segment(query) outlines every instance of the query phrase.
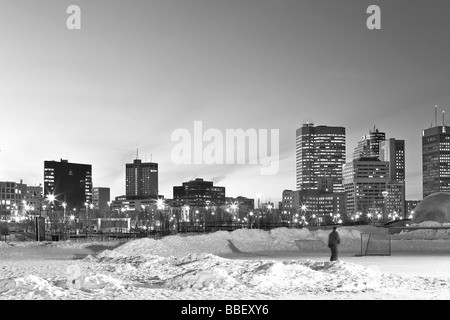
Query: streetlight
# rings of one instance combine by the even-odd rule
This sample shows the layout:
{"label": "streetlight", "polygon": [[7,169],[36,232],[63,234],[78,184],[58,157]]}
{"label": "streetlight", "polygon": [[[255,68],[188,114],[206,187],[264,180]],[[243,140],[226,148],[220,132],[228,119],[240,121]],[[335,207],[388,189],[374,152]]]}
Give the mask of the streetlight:
{"label": "streetlight", "polygon": [[[46,198],[48,202],[48,206],[44,206],[44,211],[46,207],[47,208],[49,209],[52,208],[52,205],[56,199],[55,195],[53,194],[47,194]],[[48,215],[48,210],[47,213],[47,218],[49,218]],[[54,221],[54,216],[53,219]],[[53,226],[53,223],[52,224]]]}
{"label": "streetlight", "polygon": [[254,211],[250,211],[249,213],[250,219],[250,230],[252,227],[252,217],[254,213],[252,212]]}
{"label": "streetlight", "polygon": [[189,212],[190,208],[189,205],[185,205],[183,206],[184,210],[184,220],[188,222],[189,218]]}
{"label": "streetlight", "polygon": [[384,220],[386,218],[387,204],[387,199],[389,192],[386,190],[381,192],[383,193],[382,194],[384,198],[383,215]]}
{"label": "streetlight", "polygon": [[86,222],[88,218],[88,210],[89,204],[90,203],[86,202],[84,203],[86,212],[85,217]]}
{"label": "streetlight", "polygon": [[65,224],[65,219],[66,211],[67,203],[63,202],[62,204],[63,208],[63,221]]}
{"label": "streetlight", "polygon": [[238,207],[236,203],[232,203],[230,206],[230,208],[234,214],[236,211],[236,210]]}
{"label": "streetlight", "polygon": [[306,214],[307,206],[304,204],[303,203],[300,207],[300,208],[302,212],[302,220],[305,220],[306,218]]}
{"label": "streetlight", "polygon": [[56,198],[55,195],[51,194],[48,194],[47,197],[47,201],[54,203],[52,202],[54,202]]}
{"label": "streetlight", "polygon": [[[66,219],[65,221],[66,211],[67,203],[65,202],[62,203],[63,209],[63,233],[65,234],[65,229]],[[63,236],[65,237],[65,235]]]}

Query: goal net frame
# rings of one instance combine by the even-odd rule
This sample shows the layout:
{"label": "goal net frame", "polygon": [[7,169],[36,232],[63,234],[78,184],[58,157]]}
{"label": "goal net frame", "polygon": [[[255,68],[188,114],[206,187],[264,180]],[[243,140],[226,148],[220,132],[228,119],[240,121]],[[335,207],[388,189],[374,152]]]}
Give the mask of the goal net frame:
{"label": "goal net frame", "polygon": [[[392,249],[391,248],[391,233],[360,233],[361,240],[360,247],[360,253],[355,255],[360,257],[365,256],[391,256]],[[388,242],[386,246],[380,250],[371,250],[371,246],[375,245],[378,239],[378,246],[382,241]]]}

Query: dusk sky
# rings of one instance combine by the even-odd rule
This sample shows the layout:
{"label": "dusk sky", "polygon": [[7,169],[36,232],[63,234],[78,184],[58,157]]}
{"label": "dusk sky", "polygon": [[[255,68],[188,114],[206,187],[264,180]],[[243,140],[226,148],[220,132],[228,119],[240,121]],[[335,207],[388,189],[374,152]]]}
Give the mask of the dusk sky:
{"label": "dusk sky", "polygon": [[[340,0],[130,0],[63,1],[59,0],[0,0],[0,104],[1,108],[0,181],[21,181],[30,185],[43,184],[43,161],[66,159],[70,162],[93,164],[93,187],[111,187],[111,198],[125,194],[125,164],[133,161],[139,147],[139,159],[159,163],[159,194],[172,199],[172,187],[194,178],[204,178],[226,188],[226,196],[244,196],[252,198],[259,192],[264,200],[280,201],[283,189],[295,190],[295,131],[307,120],[315,124],[346,127],[346,149],[348,162],[359,139],[375,126],[389,138],[404,139],[406,156],[406,199],[422,199],[422,174],[421,135],[434,121],[434,105],[438,106],[440,124],[442,110],[450,111],[450,25],[448,0],[419,1],[407,0],[384,1]],[[204,129],[280,129],[280,168],[276,175],[260,175],[260,165],[176,165],[170,157],[176,143],[170,140],[175,129],[184,128],[193,133],[194,121],[202,121]],[[81,9],[81,30],[69,30],[66,25],[68,5],[78,5]],[[381,9],[381,30],[369,30],[366,25],[368,5],[378,5]]]}

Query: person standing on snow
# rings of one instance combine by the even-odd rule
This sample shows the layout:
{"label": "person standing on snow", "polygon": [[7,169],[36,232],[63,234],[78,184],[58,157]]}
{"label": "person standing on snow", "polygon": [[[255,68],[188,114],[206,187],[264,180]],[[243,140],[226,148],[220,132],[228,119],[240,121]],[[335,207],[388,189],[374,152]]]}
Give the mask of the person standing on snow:
{"label": "person standing on snow", "polygon": [[339,234],[337,231],[337,227],[333,227],[333,231],[329,234],[328,239],[328,246],[331,250],[331,256],[330,261],[337,261],[338,259],[338,244],[340,243],[340,239]]}

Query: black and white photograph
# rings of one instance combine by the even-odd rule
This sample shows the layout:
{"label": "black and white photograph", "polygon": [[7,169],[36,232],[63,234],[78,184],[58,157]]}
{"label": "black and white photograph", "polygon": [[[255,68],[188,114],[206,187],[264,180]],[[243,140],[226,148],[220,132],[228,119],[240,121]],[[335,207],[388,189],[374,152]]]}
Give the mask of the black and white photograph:
{"label": "black and white photograph", "polygon": [[450,2],[446,0],[40,0],[0,0],[0,300],[173,301],[175,307],[165,304],[167,315],[217,318],[235,315],[274,316],[282,303],[297,313],[296,302],[318,300],[450,300],[450,123]]}

